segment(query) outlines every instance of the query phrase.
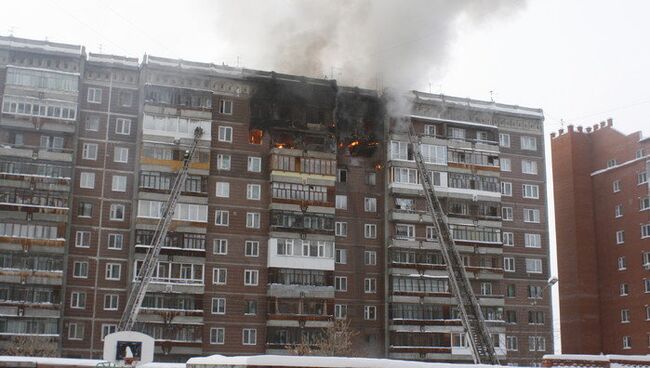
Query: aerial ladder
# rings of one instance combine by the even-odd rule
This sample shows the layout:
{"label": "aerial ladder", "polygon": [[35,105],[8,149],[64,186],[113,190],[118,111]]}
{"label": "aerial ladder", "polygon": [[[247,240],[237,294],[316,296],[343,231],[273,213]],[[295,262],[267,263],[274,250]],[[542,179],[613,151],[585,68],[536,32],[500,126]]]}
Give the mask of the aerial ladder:
{"label": "aerial ladder", "polygon": [[137,275],[136,280],[132,285],[122,317],[118,326],[118,331],[132,331],[141,308],[148,286],[152,279],[158,264],[161,249],[164,243],[167,233],[175,212],[177,202],[184,188],[187,177],[190,164],[194,156],[199,141],[203,134],[203,130],[200,126],[194,129],[194,137],[189,149],[185,153],[182,165],[175,179],[171,188],[170,194],[161,211],[161,216],[158,223],[142,265]]}
{"label": "aerial ladder", "polygon": [[456,248],[451,232],[441,205],[436,195],[431,177],[425,166],[420,147],[420,140],[412,124],[409,124],[409,139],[413,148],[415,160],[429,211],[432,215],[434,227],[440,244],[441,252],[445,261],[449,275],[449,282],[452,293],[456,296],[462,323],[473,355],[474,363],[479,364],[487,364],[498,365],[499,361],[480,306],[472,288],[461,258]]}

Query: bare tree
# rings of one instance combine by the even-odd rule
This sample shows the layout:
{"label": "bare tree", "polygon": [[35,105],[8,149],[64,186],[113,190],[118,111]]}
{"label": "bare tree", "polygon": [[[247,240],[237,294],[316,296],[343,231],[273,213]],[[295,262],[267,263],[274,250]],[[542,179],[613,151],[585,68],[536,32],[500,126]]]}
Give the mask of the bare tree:
{"label": "bare tree", "polygon": [[346,319],[337,319],[328,327],[323,329],[319,338],[311,345],[303,340],[297,344],[287,345],[286,349],[289,351],[289,354],[302,356],[307,355],[335,356],[348,356],[352,355],[352,341],[354,337],[358,335],[358,332],[350,327],[350,321]]}
{"label": "bare tree", "polygon": [[33,336],[17,336],[12,338],[11,344],[1,352],[5,355],[16,356],[56,357],[59,356],[57,346],[57,344],[48,338]]}

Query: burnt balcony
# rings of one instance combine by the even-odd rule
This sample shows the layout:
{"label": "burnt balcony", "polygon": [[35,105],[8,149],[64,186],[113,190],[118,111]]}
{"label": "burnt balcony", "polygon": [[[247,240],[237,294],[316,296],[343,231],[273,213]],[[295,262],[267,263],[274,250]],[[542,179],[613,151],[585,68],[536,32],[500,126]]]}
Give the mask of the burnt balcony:
{"label": "burnt balcony", "polygon": [[274,231],[282,231],[318,233],[333,235],[334,229],[334,216],[330,215],[285,211],[273,210],[271,213],[271,229]]}
{"label": "burnt balcony", "polygon": [[273,182],[271,191],[273,202],[282,203],[298,204],[305,207],[310,205],[319,206],[334,207],[333,199],[335,195],[335,188],[327,186],[298,184],[279,182]]}
{"label": "burnt balcony", "polygon": [[[141,171],[139,185],[140,190],[154,192],[165,193],[169,192],[177,176],[176,173],[145,171]],[[208,178],[204,176],[192,175],[188,175],[182,192],[183,195],[192,195],[207,196]]]}
{"label": "burnt balcony", "polygon": [[[275,150],[271,157],[271,167],[273,171],[289,172],[314,175],[331,176],[335,176],[336,174],[337,164],[335,159],[329,159],[305,157],[283,154],[281,150]],[[300,153],[302,156],[302,151]]]}
{"label": "burnt balcony", "polygon": [[448,175],[448,187],[452,188],[464,189],[500,193],[500,185],[497,177],[482,176],[478,175],[457,173],[450,172]]}
{"label": "burnt balcony", "polygon": [[7,271],[25,272],[23,271],[46,273],[62,273],[63,269],[63,259],[59,257],[53,257],[49,256],[15,253],[7,253],[3,254],[0,254],[0,270]]}
{"label": "burnt balcony", "polygon": [[169,106],[186,109],[192,109],[206,111],[212,111],[212,92],[205,90],[201,90],[153,85],[145,85],[144,100],[146,104]]}
{"label": "burnt balcony", "polygon": [[57,214],[64,214],[69,210],[67,193],[56,191],[50,191],[34,190],[18,188],[0,188],[0,209],[9,210],[17,210],[27,212],[52,213]]}
{"label": "burnt balcony", "polygon": [[38,179],[53,179],[69,181],[71,177],[72,169],[70,167],[41,163],[11,160],[0,160],[0,177],[15,179],[16,178],[28,177]]}
{"label": "burnt balcony", "polygon": [[6,305],[24,305],[44,307],[57,308],[60,301],[60,291],[57,289],[39,287],[21,286],[14,286],[4,285],[0,287],[0,303]]}
{"label": "burnt balcony", "polygon": [[[169,253],[166,251],[179,251],[188,252],[189,255],[199,255],[203,256],[205,251],[206,235],[204,234],[172,232],[168,232],[163,242],[162,248],[164,253]],[[136,232],[136,248],[141,248],[145,249],[150,248],[153,241],[154,231],[152,230],[144,230],[138,229]]]}

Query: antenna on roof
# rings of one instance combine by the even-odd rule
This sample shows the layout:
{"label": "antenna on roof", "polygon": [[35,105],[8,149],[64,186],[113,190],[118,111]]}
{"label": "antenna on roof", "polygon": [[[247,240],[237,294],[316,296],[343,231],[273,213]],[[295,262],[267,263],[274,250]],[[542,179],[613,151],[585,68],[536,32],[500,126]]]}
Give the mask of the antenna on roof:
{"label": "antenna on roof", "polygon": [[491,102],[495,102],[494,98],[494,94],[495,94],[493,90],[490,90],[490,96]]}

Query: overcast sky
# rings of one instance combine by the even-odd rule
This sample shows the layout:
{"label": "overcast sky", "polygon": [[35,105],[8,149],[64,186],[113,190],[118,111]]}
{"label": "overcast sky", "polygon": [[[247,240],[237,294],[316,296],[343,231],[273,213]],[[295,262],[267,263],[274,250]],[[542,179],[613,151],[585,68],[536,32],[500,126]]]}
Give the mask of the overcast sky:
{"label": "overcast sky", "polygon": [[[590,125],[613,116],[615,127],[626,133],[642,130],[646,136],[650,136],[650,123],[647,112],[650,107],[650,50],[648,46],[650,1],[556,0],[518,1],[514,0],[482,1],[459,0],[347,1],[314,1],[297,3],[289,0],[265,1],[211,1],[203,0],[140,2],[132,0],[35,1],[36,0],[4,1],[0,19],[0,34],[84,45],[88,51],[140,57],[146,52],[153,55],[197,61],[221,63],[249,68],[332,76],[345,82],[365,75],[365,83],[375,76],[386,84],[401,83],[399,87],[487,100],[543,108],[546,116],[546,136],[565,124]],[[549,192],[551,218],[551,240],[554,236],[552,217],[552,192]]]}

